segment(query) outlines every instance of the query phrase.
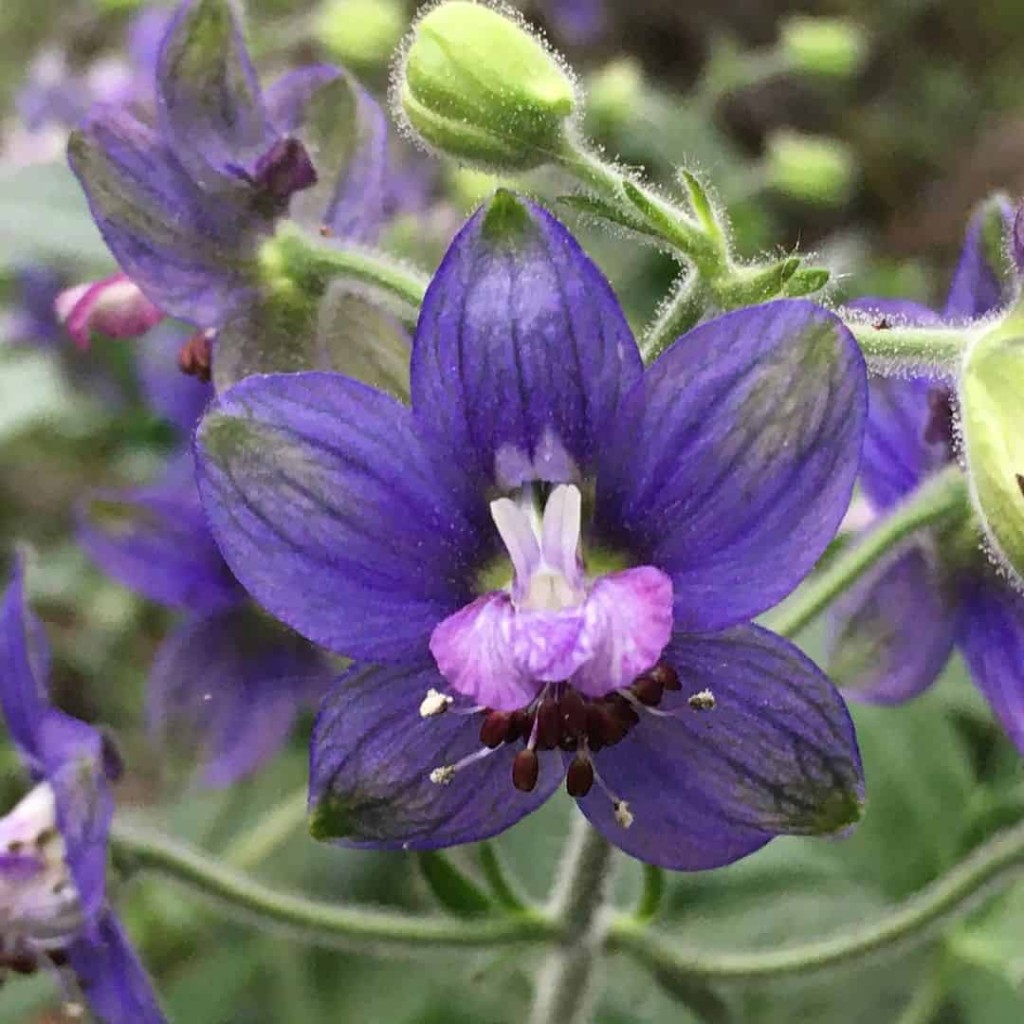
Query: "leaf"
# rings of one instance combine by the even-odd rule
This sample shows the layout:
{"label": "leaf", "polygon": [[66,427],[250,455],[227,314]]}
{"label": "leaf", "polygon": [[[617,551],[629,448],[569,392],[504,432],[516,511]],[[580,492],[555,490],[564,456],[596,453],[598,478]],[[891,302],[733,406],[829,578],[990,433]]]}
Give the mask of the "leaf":
{"label": "leaf", "polygon": [[439,903],[453,914],[460,917],[479,917],[492,912],[494,908],[490,899],[479,886],[453,864],[447,855],[433,851],[419,853],[417,858],[424,878]]}
{"label": "leaf", "polygon": [[89,213],[85,198],[73,174],[63,162],[22,167],[0,166],[0,224],[4,225],[0,239],[0,267],[54,259],[107,266],[111,264],[111,257]]}

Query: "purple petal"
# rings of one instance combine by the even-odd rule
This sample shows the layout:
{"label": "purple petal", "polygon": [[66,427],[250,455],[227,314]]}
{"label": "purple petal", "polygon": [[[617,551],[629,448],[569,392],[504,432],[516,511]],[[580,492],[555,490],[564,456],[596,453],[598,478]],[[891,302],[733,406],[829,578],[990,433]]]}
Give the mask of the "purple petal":
{"label": "purple petal", "polygon": [[[438,624],[430,638],[430,650],[441,673],[452,688],[476,704],[500,710],[514,710],[528,704],[541,689],[536,676],[522,666],[512,643],[511,635],[517,615],[507,594],[495,593],[478,598]],[[576,620],[570,646],[579,632],[580,623]]]}
{"label": "purple petal", "polygon": [[126,47],[129,59],[138,77],[155,82],[160,51],[163,42],[173,21],[173,14],[169,9],[148,7],[139,10],[133,14],[129,22],[126,40]]}
{"label": "purple petal", "polygon": [[107,840],[114,810],[113,798],[104,770],[106,762],[102,737],[96,729],[55,709],[47,711],[38,729],[38,739],[44,774],[54,790],[58,827],[65,844],[65,856],[77,889],[87,921],[93,921],[106,899]]}
{"label": "purple petal", "polygon": [[992,572],[986,571],[966,589],[960,628],[959,643],[972,678],[988,701],[1008,735],[1020,751],[1024,753],[1024,597]]}
{"label": "purple petal", "polygon": [[0,705],[10,736],[22,758],[37,776],[43,771],[43,757],[39,737],[40,726],[49,709],[46,687],[50,664],[49,650],[42,626],[27,607],[24,592],[24,559],[17,555],[0,612]]}
{"label": "purple petal", "polygon": [[[1009,203],[1003,199],[997,199],[995,209],[986,202],[971,218],[957,267],[953,277],[943,313],[944,317],[952,319],[972,319],[984,316],[1003,305],[1010,297],[1005,283],[1006,275],[1003,236],[1009,236],[1012,230],[1013,213]],[[993,226],[1001,228],[1000,237],[994,239],[986,237]]]}
{"label": "purple petal", "polygon": [[673,578],[676,627],[704,632],[741,622],[771,606],[793,589],[829,544],[847,508],[859,460],[866,408],[866,368],[855,340],[835,316],[804,300],[783,300],[725,315],[688,333],[648,369],[643,382],[628,399],[628,412],[613,430],[598,471],[597,522],[612,545],[624,545],[640,563],[657,566]]}
{"label": "purple petal", "polygon": [[117,108],[95,110],[71,136],[68,147],[69,162],[86,193],[94,220],[121,267],[154,303],[169,314],[204,327],[217,325],[254,295],[255,240],[266,225],[250,209],[230,197],[205,195],[193,182],[153,129]]}
{"label": "purple petal", "polygon": [[605,0],[549,0],[543,6],[554,25],[555,31],[571,45],[584,46],[597,42],[607,27],[607,13]]}
{"label": "purple petal", "polygon": [[460,465],[435,458],[414,430],[410,411],[392,399],[342,375],[319,373],[250,377],[223,395],[204,418],[197,433],[198,480],[211,527],[231,567],[247,589],[273,615],[328,649],[367,660],[398,661],[425,657],[430,634],[437,623],[472,599],[473,573],[494,550],[494,532],[486,521],[486,503],[470,490]]}
{"label": "purple petal", "polygon": [[[597,786],[579,803],[585,814],[610,841],[642,860],[680,871],[719,867],[746,855],[779,834],[816,834],[834,832],[858,820],[863,799],[863,777],[853,726],[841,698],[818,668],[786,640],[751,625],[704,637],[677,635],[666,658],[676,668],[684,690],[668,694],[658,710],[668,714],[642,713],[641,722],[619,745],[599,751],[594,760],[606,787],[627,804],[633,820],[627,829],[618,822],[609,796]],[[688,705],[688,696],[707,689],[714,695],[715,708],[699,712]]]}
{"label": "purple petal", "polygon": [[221,191],[240,180],[238,171],[251,172],[276,139],[232,4],[219,0],[189,0],[181,6],[162,44],[157,69],[157,109],[161,134],[188,173],[206,190]]}
{"label": "purple petal", "polygon": [[86,1001],[99,1024],[165,1024],[165,1018],[159,1007],[150,981],[116,916],[108,909],[100,918],[95,933],[77,939],[68,948],[69,961],[77,977]]}
{"label": "purple petal", "polygon": [[829,675],[849,697],[880,704],[897,704],[916,696],[936,679],[951,656],[956,630],[955,606],[947,583],[942,577],[933,554],[916,545],[897,553],[848,594],[835,607],[836,624],[829,657]]}
{"label": "purple petal", "polygon": [[180,324],[166,323],[151,330],[139,348],[136,363],[141,388],[147,405],[160,416],[168,421],[183,435],[190,435],[198,421],[201,414],[213,396],[212,385],[180,371],[178,359],[181,349],[190,337],[190,332]]}
{"label": "purple petal", "polygon": [[291,216],[301,222],[328,227],[332,235],[345,240],[375,242],[384,218],[388,138],[387,120],[377,101],[346,70],[331,66],[314,66],[287,73],[266,91],[266,103],[279,130],[299,134],[321,174],[318,185],[292,200]]}
{"label": "purple petal", "polygon": [[612,424],[622,395],[641,375],[641,359],[625,319],[609,284],[564,227],[542,208],[502,190],[477,212],[456,237],[427,291],[414,340],[410,387],[417,418],[449,446],[453,457],[481,479],[511,487],[531,478],[563,483],[590,465],[597,444]]}
{"label": "purple petal", "polygon": [[209,530],[193,483],[187,479],[162,486],[119,492],[98,492],[84,503],[79,519],[78,539],[90,556],[106,574],[155,602],[195,612],[208,612],[234,606],[242,597],[241,590],[224,561]]}
{"label": "purple petal", "polygon": [[307,642],[247,606],[222,613],[191,619],[177,627],[160,646],[150,675],[148,695],[149,726],[167,742],[182,734],[202,748],[201,780],[204,785],[220,787],[231,785],[258,769],[281,749],[289,736],[299,710],[317,705],[337,675],[325,657]]}
{"label": "purple petal", "polygon": [[342,844],[381,848],[430,849],[480,840],[501,832],[541,805],[559,785],[563,772],[556,753],[542,753],[539,783],[531,793],[521,793],[512,786],[511,767],[516,750],[509,743],[461,769],[447,785],[429,781],[432,769],[452,765],[483,749],[479,739],[480,716],[451,710],[437,717],[421,718],[417,708],[429,688],[443,688],[444,682],[433,668],[401,669],[355,666],[339,682],[323,704],[315,726],[311,754],[310,812],[312,833],[318,838],[341,840]]}

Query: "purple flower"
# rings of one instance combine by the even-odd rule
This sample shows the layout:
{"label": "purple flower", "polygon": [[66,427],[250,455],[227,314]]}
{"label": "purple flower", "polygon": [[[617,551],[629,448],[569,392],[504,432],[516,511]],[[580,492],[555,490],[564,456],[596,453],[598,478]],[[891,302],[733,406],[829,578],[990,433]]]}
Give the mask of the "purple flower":
{"label": "purple flower", "polygon": [[56,299],[66,286],[64,276],[55,269],[40,264],[23,266],[14,271],[14,308],[0,323],[0,343],[20,345],[27,344],[46,348],[53,347],[63,341],[65,334],[55,310]]}
{"label": "purple flower", "polygon": [[586,815],[613,842],[641,859],[679,869],[711,868],[750,853],[778,834],[833,832],[858,818],[863,782],[853,729],[841,699],[821,672],[790,643],[748,622],[791,590],[822,552],[845,511],[856,471],[865,409],[865,371],[857,346],[837,318],[805,301],[782,301],[732,314],[692,331],[646,371],[618,303],[600,272],[550,213],[501,191],[459,233],[428,290],[412,347],[411,408],[346,376],[324,373],[252,377],[219,398],[197,430],[199,488],[215,535],[238,578],[262,605],[309,638],[356,661],[321,706],[311,756],[312,831],[353,845],[426,849],[481,839],[503,830],[540,805],[564,779]]}
{"label": "purple flower", "polygon": [[574,45],[585,46],[596,42],[606,32],[608,17],[605,0],[547,0],[541,6],[554,25],[556,32],[568,42]]}
{"label": "purple flower", "polygon": [[[971,674],[1015,744],[1024,752],[1024,597],[994,568],[981,550],[981,539],[974,524],[962,523],[912,538],[848,596],[838,609],[830,669],[851,696],[882,704],[899,703],[919,694],[935,680],[958,645]],[[953,461],[956,449],[955,398],[949,387],[936,381],[883,379],[872,383],[861,475],[863,490],[878,513],[885,513],[912,491],[926,476]],[[942,316],[914,302],[866,299],[854,304],[880,320],[924,324],[971,319],[988,314],[1009,300],[996,248],[985,239],[983,210],[972,221]],[[1011,210],[1004,206],[1000,216],[1009,231]]]}
{"label": "purple flower", "polygon": [[[316,65],[287,74],[265,91],[260,88],[231,4],[224,0],[188,0],[180,6],[161,45],[157,65],[155,126],[141,120],[124,104],[95,108],[69,140],[69,159],[86,192],[94,218],[120,266],[154,304],[166,312],[201,327],[220,327],[259,306],[261,297],[260,246],[286,213],[343,237],[366,240],[377,230],[382,212],[386,123],[378,106],[343,69]],[[341,170],[340,178],[325,178],[323,172]]]}
{"label": "purple flower", "polygon": [[[227,786],[257,769],[284,745],[302,708],[315,706],[337,674],[323,654],[310,644],[257,611],[228,568],[210,534],[195,488],[191,454],[183,451],[174,457],[158,484],[133,490],[97,492],[85,502],[79,521],[79,539],[94,561],[111,577],[148,598],[185,613],[156,653],[148,687],[148,720],[157,736],[190,735],[200,747],[200,780],[204,785]],[[174,365],[181,335],[163,328],[142,350],[142,384],[152,406],[188,436],[213,389],[178,372]]]}
{"label": "purple flower", "polygon": [[157,1024],[164,1021],[145,974],[107,900],[105,882],[108,833],[113,812],[110,784],[121,769],[112,748],[96,729],[50,706],[46,694],[49,654],[41,624],[25,607],[22,566],[19,560],[0,610],[0,704],[11,738],[36,785],[0,823],[0,967],[11,965],[25,970],[47,960],[59,966],[69,965],[95,1017],[105,1024]]}

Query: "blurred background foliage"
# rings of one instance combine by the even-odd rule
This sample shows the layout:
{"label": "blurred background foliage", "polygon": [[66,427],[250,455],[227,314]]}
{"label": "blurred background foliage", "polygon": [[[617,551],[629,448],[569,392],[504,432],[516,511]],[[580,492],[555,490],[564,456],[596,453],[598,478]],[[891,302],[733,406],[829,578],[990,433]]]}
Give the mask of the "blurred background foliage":
{"label": "blurred background foliage", "polygon": [[[536,0],[527,8],[578,70],[591,96],[587,127],[610,150],[670,186],[674,166],[704,174],[731,211],[742,252],[812,250],[833,270],[832,299],[872,292],[935,300],[944,290],[970,207],[993,189],[1024,192],[1024,10],[1018,0],[830,0],[816,4],[766,0],[607,0],[604,32],[582,44],[564,33],[556,3]],[[290,749],[255,777],[226,792],[204,791],[191,781],[186,744],[159,751],[145,733],[143,713],[146,671],[173,617],[101,576],[74,542],[75,505],[90,488],[153,480],[174,443],[173,433],[141,400],[130,345],[100,341],[84,356],[65,343],[0,347],[0,527],[5,555],[18,540],[33,546],[31,592],[56,648],[55,694],[65,709],[115,729],[130,768],[119,794],[121,809],[229,858],[270,882],[332,900],[368,902],[428,912],[435,907],[414,856],[343,851],[315,844],[301,827],[308,718],[297,729]],[[902,709],[855,708],[871,795],[866,820],[851,838],[839,841],[784,839],[733,867],[709,874],[671,876],[660,928],[701,950],[766,948],[813,938],[858,922],[936,878],[986,836],[1024,812],[1024,774],[1015,752],[955,663],[938,687]],[[231,918],[149,876],[124,885],[124,912],[174,1021],[201,1024],[356,1021],[378,1024],[500,1024],[524,1019],[536,953],[436,955],[391,962],[358,950],[317,950]],[[110,271],[111,263],[61,157],[63,134],[56,125],[29,134],[17,119],[17,99],[38,59],[61,53],[75,70],[118,53],[133,2],[6,0],[0,6],[0,303],[0,316],[18,308],[18,268],[42,262],[74,281]],[[861,969],[727,993],[739,1022],[1018,1024],[1024,1002],[1024,887],[994,898],[928,948],[873,961]],[[387,88],[387,56],[408,25],[411,7],[394,0],[335,0],[322,6],[291,0],[261,0],[248,4],[253,42],[263,64],[272,69],[314,58],[342,59],[380,92]],[[431,267],[462,212],[494,185],[490,178],[438,165],[432,206],[392,227],[389,248]],[[641,325],[675,275],[667,258],[579,222],[567,213]],[[546,894],[571,810],[564,797],[497,840],[498,850],[534,898]],[[612,962],[598,1016],[601,1024],[690,1020],[655,981],[624,962]],[[51,978],[41,976],[0,985],[0,1022],[53,1022],[57,1004]],[[829,53],[806,47],[807,16],[835,18]],[[23,786],[12,751],[3,748],[2,801],[9,806]],[[618,878],[622,903],[636,898],[641,868],[628,862]],[[541,173],[531,184],[550,198],[567,186]],[[477,852],[468,847],[453,856],[475,872]],[[802,637],[810,653],[821,650],[821,635]]]}

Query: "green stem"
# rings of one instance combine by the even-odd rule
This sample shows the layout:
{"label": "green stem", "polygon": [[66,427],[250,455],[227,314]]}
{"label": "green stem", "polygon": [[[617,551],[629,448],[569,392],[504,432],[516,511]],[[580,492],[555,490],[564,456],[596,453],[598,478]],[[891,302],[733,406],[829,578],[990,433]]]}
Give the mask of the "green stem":
{"label": "green stem", "polygon": [[601,915],[614,862],[614,850],[582,815],[578,815],[561,863],[552,898],[551,916],[562,925],[561,947],[549,954],[538,977],[534,1002],[529,1019],[530,1024],[578,1024],[589,1020],[595,968],[600,960],[604,926]]}
{"label": "green stem", "polygon": [[237,836],[228,844],[223,853],[223,859],[232,866],[240,870],[251,870],[264,861],[305,822],[307,811],[307,789],[305,785],[301,790],[290,794],[268,812],[262,814],[254,826]]}
{"label": "green stem", "polygon": [[970,329],[939,324],[934,326],[876,326],[877,322],[848,321],[847,325],[858,342],[870,368],[880,374],[901,376],[917,373],[928,375],[956,373],[971,338]]}
{"label": "green stem", "polygon": [[710,300],[709,292],[699,274],[693,272],[678,284],[675,292],[670,295],[659,310],[654,321],[648,328],[641,339],[640,348],[645,364],[651,363],[679,337],[699,322]]}
{"label": "green stem", "polygon": [[989,839],[948,873],[877,920],[852,931],[797,946],[761,952],[721,953],[682,949],[676,941],[657,935],[631,917],[621,917],[611,925],[606,948],[626,953],[653,972],[666,974],[682,983],[697,980],[740,983],[762,982],[854,964],[899,945],[923,941],[932,930],[966,914],[989,890],[1009,884],[1024,868],[1024,824],[1019,824]]}
{"label": "green stem", "polygon": [[254,919],[288,929],[307,942],[335,946],[357,946],[365,951],[367,944],[393,949],[429,946],[472,949],[559,940],[564,930],[560,922],[535,911],[509,916],[471,920],[445,917],[416,917],[384,911],[340,906],[277,892],[196,849],[154,832],[116,821],[111,836],[114,857],[128,869],[152,870],[175,880],[198,893],[217,900]]}
{"label": "green stem", "polygon": [[595,193],[628,210],[649,225],[654,232],[697,266],[705,276],[715,276],[727,263],[727,255],[721,237],[713,237],[694,219],[678,207],[668,202],[617,166],[603,160],[581,139],[567,138],[558,159],[562,167]]}
{"label": "green stem", "polygon": [[966,478],[958,466],[952,465],[928,479],[899,506],[882,520],[860,541],[837,555],[835,559],[778,607],[764,617],[763,624],[775,632],[791,637],[797,634],[834,600],[843,593],[906,538],[917,531],[963,514],[968,510],[968,491]]}
{"label": "green stem", "polygon": [[904,1008],[895,1024],[932,1024],[942,1007],[946,997],[946,989],[942,973],[934,964],[927,970],[923,979],[909,1002]]}
{"label": "green stem", "polygon": [[647,922],[653,919],[660,909],[665,894],[665,880],[663,870],[655,865],[643,863],[643,886],[640,899],[634,912],[634,918],[640,922]]}
{"label": "green stem", "polygon": [[261,256],[264,272],[271,281],[282,277],[310,294],[321,294],[334,279],[348,280],[368,285],[394,298],[406,309],[417,311],[421,305],[429,279],[424,273],[374,250],[321,242],[288,225],[284,225],[273,238],[264,245]]}
{"label": "green stem", "polygon": [[497,903],[508,911],[519,912],[528,909],[529,903],[508,878],[496,846],[491,841],[485,841],[478,846],[478,858],[482,873]]}

